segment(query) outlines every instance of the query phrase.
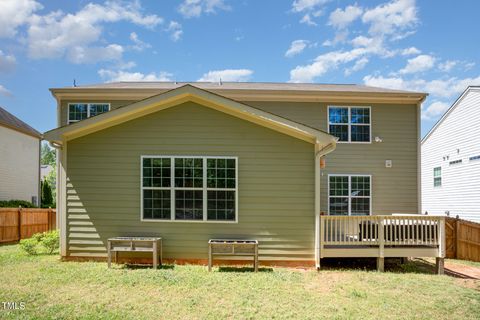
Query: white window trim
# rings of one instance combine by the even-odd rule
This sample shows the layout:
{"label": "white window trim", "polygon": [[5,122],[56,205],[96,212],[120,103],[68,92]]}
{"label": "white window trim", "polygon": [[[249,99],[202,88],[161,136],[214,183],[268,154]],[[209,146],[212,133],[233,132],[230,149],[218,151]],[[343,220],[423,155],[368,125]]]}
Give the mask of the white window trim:
{"label": "white window trim", "polygon": [[[330,198],[348,198],[348,216],[352,216],[351,211],[351,199],[354,198],[369,198],[369,214],[367,215],[371,216],[372,214],[372,200],[373,196],[372,183],[372,175],[358,174],[337,174],[331,173],[333,174],[328,174],[328,202],[327,204],[328,208],[327,213],[328,211],[328,215],[330,215]],[[370,196],[356,196],[352,197],[351,194],[351,177],[369,177],[370,179]],[[331,196],[330,193],[330,178],[331,176],[335,176],[348,177],[348,196]]]}
{"label": "white window trim", "polygon": [[[433,170],[433,187],[434,189],[441,188],[443,183],[442,174],[442,167],[440,166],[436,167],[434,167]],[[438,169],[436,168],[440,168],[440,176],[438,177],[435,176],[435,169]],[[435,180],[436,178],[440,178],[440,185],[436,186],[435,184]]]}
{"label": "white window trim", "polygon": [[70,111],[70,105],[82,104],[86,104],[87,106],[87,119],[91,117],[90,114],[90,105],[101,104],[107,104],[108,106],[108,111],[111,111],[111,105],[110,103],[100,102],[70,102],[72,103],[68,103],[67,110],[67,124],[71,124],[74,123],[81,121],[82,120],[71,120],[70,118],[70,114],[69,109]]}
{"label": "white window trim", "polygon": [[[234,156],[209,156],[187,155],[178,155],[174,156],[170,155],[141,155],[140,160],[140,221],[142,222],[191,223],[209,223],[232,224],[238,223],[238,179],[239,181],[238,172],[238,157]],[[170,190],[171,212],[171,216],[170,220],[164,219],[144,219],[143,216],[143,158],[171,158],[171,180],[170,187],[153,187],[148,189],[155,190]],[[174,162],[175,158],[192,158],[203,159],[203,184],[202,188],[174,188]],[[175,219],[175,190],[203,190],[203,220],[179,220]],[[228,188],[207,188],[207,159],[235,159],[235,190]],[[212,190],[223,191],[235,191],[235,220],[228,221],[226,220],[208,220],[207,203],[207,192]]]}
{"label": "white window trim", "polygon": [[[329,105],[327,109],[327,132],[330,133],[330,125],[348,125],[348,141],[337,141],[337,143],[363,144],[372,144],[372,113],[371,106],[353,106],[333,105]],[[369,124],[352,124],[354,125],[365,126],[369,126],[369,135],[370,141],[351,141],[351,125],[352,127],[351,118],[351,108],[364,108],[369,109],[369,120],[370,120]],[[348,123],[330,123],[330,108],[348,108]]]}

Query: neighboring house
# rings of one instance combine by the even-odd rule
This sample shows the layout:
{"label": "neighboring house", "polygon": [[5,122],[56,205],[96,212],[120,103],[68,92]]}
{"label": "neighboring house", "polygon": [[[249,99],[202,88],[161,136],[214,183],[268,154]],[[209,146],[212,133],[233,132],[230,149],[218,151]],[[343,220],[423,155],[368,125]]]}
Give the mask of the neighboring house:
{"label": "neighboring house", "polygon": [[50,173],[53,169],[53,166],[49,165],[41,165],[40,172],[40,178],[42,182]]}
{"label": "neighboring house", "polygon": [[458,215],[463,219],[480,222],[480,86],[469,86],[422,140],[422,211],[431,214],[448,214],[452,216]]}
{"label": "neighboring house", "polygon": [[304,265],[319,265],[318,248],[320,214],[341,215],[359,215],[403,213],[417,214],[420,208],[419,149],[421,103],[427,94],[354,85],[293,84],[281,83],[202,83],[121,82],[97,85],[50,89],[58,103],[58,128],[45,133],[45,138],[59,150],[57,207],[61,232],[61,256],[73,258],[106,257],[106,238],[133,235],[164,237],[164,257],[178,261],[204,262],[207,257],[207,241],[211,238],[253,238],[259,240],[262,263],[284,263]]}
{"label": "neighboring house", "polygon": [[40,196],[40,152],[41,134],[27,124],[0,107],[0,200],[11,200],[15,199],[28,201],[39,206]]}

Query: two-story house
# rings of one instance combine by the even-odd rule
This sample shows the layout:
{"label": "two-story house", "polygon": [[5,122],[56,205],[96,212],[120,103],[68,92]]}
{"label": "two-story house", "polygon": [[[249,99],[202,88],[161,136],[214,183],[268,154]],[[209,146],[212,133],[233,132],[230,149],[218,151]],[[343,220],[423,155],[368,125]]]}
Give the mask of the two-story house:
{"label": "two-story house", "polygon": [[431,214],[457,216],[464,219],[480,223],[480,116],[478,112],[480,105],[480,86],[469,86],[460,96],[433,127],[421,142],[422,152],[422,211]]}
{"label": "two-story house", "polygon": [[319,265],[318,243],[320,215],[389,215],[395,213],[418,213],[420,201],[420,109],[427,94],[354,85],[297,84],[283,83],[184,83],[162,82],[119,82],[103,84],[50,89],[57,101],[58,128],[45,133],[45,138],[59,150],[57,203],[61,230],[61,255],[67,258],[104,258],[106,254],[106,239],[115,236],[162,236],[164,256],[174,261],[205,262],[207,257],[207,242],[211,237],[259,239],[262,263],[309,265]]}

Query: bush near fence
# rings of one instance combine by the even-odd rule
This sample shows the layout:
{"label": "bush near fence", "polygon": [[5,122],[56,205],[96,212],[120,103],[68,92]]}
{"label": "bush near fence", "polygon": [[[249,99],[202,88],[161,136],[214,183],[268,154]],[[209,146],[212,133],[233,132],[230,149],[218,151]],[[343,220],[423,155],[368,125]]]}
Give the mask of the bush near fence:
{"label": "bush near fence", "polygon": [[27,208],[23,208],[0,208],[0,243],[13,242],[28,238],[37,233],[40,233],[56,229],[56,209]]}

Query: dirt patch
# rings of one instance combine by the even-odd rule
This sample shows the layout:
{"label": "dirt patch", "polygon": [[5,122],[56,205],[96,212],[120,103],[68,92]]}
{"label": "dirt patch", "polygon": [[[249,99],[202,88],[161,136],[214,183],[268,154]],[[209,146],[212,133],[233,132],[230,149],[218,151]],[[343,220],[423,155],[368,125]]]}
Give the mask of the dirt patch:
{"label": "dirt patch", "polygon": [[445,273],[452,276],[460,278],[467,279],[480,280],[480,269],[479,267],[471,266],[466,265],[449,261],[445,262]]}

